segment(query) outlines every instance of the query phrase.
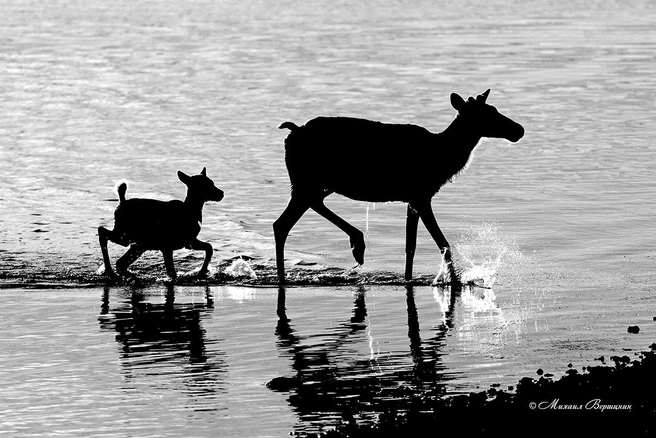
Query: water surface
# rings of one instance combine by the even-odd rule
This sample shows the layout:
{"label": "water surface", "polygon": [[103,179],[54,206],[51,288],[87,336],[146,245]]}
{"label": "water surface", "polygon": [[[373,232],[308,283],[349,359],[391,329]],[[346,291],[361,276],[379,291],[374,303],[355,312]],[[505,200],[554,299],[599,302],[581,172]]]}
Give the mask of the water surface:
{"label": "water surface", "polygon": [[[471,1],[438,6],[433,2],[195,2],[147,1],[27,2],[0,1],[0,267],[3,345],[0,372],[2,430],[27,435],[51,431],[69,435],[166,435],[279,436],[330,424],[343,400],[358,400],[364,416],[391,384],[406,385],[410,392],[430,384],[448,393],[512,384],[541,367],[556,373],[568,363],[581,367],[602,355],[628,354],[653,343],[656,188],[653,182],[656,78],[656,9],[650,1],[489,2]],[[481,142],[467,171],[437,195],[432,206],[461,268],[482,273],[487,288],[471,287],[455,295],[447,288],[429,286],[441,262],[434,244],[420,225],[414,288],[402,284],[405,207],[400,204],[366,204],[331,196],[326,204],[367,234],[366,265],[354,270],[346,236],[311,211],[293,229],[287,244],[288,268],[295,286],[286,289],[283,314],[274,274],[272,223],[285,208],[290,190],[283,157],[283,121],[303,122],[318,115],[342,115],[421,125],[438,133],[455,117],[448,94],[476,95],[491,87],[489,102],[526,128],[526,135],[517,145],[494,139]],[[171,199],[185,196],[175,172],[198,173],[203,167],[227,195],[221,203],[206,205],[201,237],[215,246],[212,276],[208,282],[189,280],[168,290],[160,254],[148,254],[133,266],[143,280],[135,285],[108,285],[96,272],[101,263],[96,227],[111,225],[117,179],[130,181],[128,196]],[[241,255],[255,271],[258,280],[231,278],[224,271]],[[202,253],[178,251],[175,264],[182,273],[200,266]],[[353,394],[353,382],[368,383],[380,392]],[[311,401],[306,390],[339,396]],[[627,334],[627,325],[640,325],[639,335]],[[111,258],[119,257],[123,249],[110,244]]]}
{"label": "water surface", "polygon": [[[3,289],[2,352],[0,356],[0,428],[11,435],[60,434],[68,436],[233,436],[278,437],[293,431],[302,435],[336,425],[346,407],[357,407],[362,423],[377,418],[376,404],[429,389],[453,394],[499,384],[506,388],[541,367],[562,376],[564,370],[563,357],[579,369],[604,353],[627,354],[626,349],[640,350],[643,341],[617,328],[633,322],[644,304],[625,296],[619,313],[607,315],[602,305],[580,313],[562,307],[557,299],[542,300],[535,296],[494,297],[491,290],[474,288],[453,296],[442,288],[390,286],[296,287],[279,294],[278,289],[231,286],[195,287],[168,287],[163,285],[137,289],[121,287],[46,290]],[[598,290],[582,290],[580,300],[587,303]]]}

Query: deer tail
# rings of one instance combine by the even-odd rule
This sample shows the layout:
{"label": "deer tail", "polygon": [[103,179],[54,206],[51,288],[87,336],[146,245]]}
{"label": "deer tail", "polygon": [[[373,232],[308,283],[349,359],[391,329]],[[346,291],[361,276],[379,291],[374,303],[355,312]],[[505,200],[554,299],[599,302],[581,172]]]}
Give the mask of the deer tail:
{"label": "deer tail", "polygon": [[287,121],[283,123],[277,128],[282,129],[288,129],[292,131],[292,132],[297,129],[298,129],[298,126],[292,122]]}
{"label": "deer tail", "polygon": [[119,203],[123,203],[126,199],[127,185],[127,181],[123,180],[117,183],[116,187],[116,191],[119,197]]}

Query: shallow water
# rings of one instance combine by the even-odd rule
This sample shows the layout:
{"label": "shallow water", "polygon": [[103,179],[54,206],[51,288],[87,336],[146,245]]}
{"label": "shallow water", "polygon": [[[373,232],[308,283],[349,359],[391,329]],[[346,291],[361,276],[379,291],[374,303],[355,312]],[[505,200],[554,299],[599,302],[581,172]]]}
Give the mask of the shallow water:
{"label": "shallow water", "polygon": [[[655,218],[654,151],[656,36],[656,9],[650,1],[544,2],[461,2],[437,6],[432,2],[241,2],[0,2],[0,269],[3,347],[0,357],[2,429],[29,434],[55,429],[69,435],[144,433],[179,434],[184,426],[193,435],[250,435],[266,428],[274,437],[330,421],[332,414],[300,411],[298,381],[346,381],[339,395],[349,399],[348,378],[364,381],[372,375],[405,383],[411,373],[435,369],[446,391],[466,391],[496,383],[510,385],[539,367],[556,373],[566,364],[587,365],[597,356],[644,348],[653,342]],[[455,115],[447,100],[451,91],[467,96],[492,88],[489,102],[525,127],[527,134],[517,145],[494,139],[480,143],[468,170],[433,199],[437,220],[456,252],[456,262],[489,288],[472,287],[451,298],[449,289],[429,286],[441,261],[425,229],[420,226],[416,262],[417,281],[411,294],[402,281],[405,209],[401,204],[364,204],[332,196],[326,204],[367,234],[366,265],[354,270],[346,236],[311,211],[295,227],[287,243],[288,270],[294,285],[285,292],[289,328],[279,326],[277,289],[265,287],[275,283],[271,225],[285,207],[290,190],[283,155],[282,121],[302,122],[318,115],[349,115],[443,130]],[[170,199],[185,196],[175,171],[195,173],[204,168],[227,195],[221,203],[206,205],[201,236],[216,249],[207,291],[200,281],[186,280],[174,289],[173,322],[168,320],[161,256],[149,253],[135,264],[141,283],[111,286],[104,302],[96,228],[111,225],[117,179],[130,181],[128,196]],[[253,268],[258,280],[230,277],[225,271],[240,256]],[[202,254],[179,250],[175,262],[181,272],[199,267]],[[638,324],[641,333],[628,335],[626,326]],[[143,339],[119,333],[145,330]],[[109,253],[115,259],[123,249],[112,245]]]}
{"label": "shallow water", "polygon": [[[636,313],[645,306],[634,298],[618,297],[620,311],[609,317],[603,305],[577,312],[563,307],[555,297],[496,295],[490,289],[469,289],[454,297],[442,288],[390,286],[294,287],[280,294],[277,289],[230,286],[194,287],[167,287],[163,285],[137,289],[121,287],[45,290],[3,289],[2,350],[0,357],[0,429],[14,436],[46,433],[73,436],[125,436],[285,436],[291,431],[303,434],[329,427],[341,414],[343,406],[358,405],[362,422],[375,419],[375,403],[398,395],[399,387],[415,392],[439,386],[448,394],[499,384],[509,386],[541,367],[561,375],[564,357],[579,369],[604,353],[627,354],[624,348],[640,348],[643,341],[618,328],[636,321]],[[590,302],[600,290],[577,290],[580,302]]]}

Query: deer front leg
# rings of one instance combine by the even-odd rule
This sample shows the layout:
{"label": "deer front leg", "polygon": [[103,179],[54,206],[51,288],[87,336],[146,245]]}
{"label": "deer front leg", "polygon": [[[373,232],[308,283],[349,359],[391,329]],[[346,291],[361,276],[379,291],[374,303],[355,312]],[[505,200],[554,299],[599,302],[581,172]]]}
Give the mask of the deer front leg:
{"label": "deer front leg", "polygon": [[412,207],[416,210],[434,241],[435,241],[443,255],[449,274],[452,283],[458,283],[458,277],[454,267],[451,255],[450,245],[444,236],[438,225],[433,212],[430,197],[429,199],[411,203]]}
{"label": "deer front leg", "polygon": [[174,268],[173,257],[173,251],[171,250],[163,250],[160,252],[162,252],[165,264],[166,271],[168,275],[172,281],[175,281],[176,277],[175,266]]}
{"label": "deer front leg", "polygon": [[412,280],[413,260],[415,254],[419,215],[415,209],[408,203],[407,211],[406,226],[406,250],[405,248],[406,255],[405,278],[406,282]]}
{"label": "deer front leg", "polygon": [[205,250],[205,256],[203,264],[200,270],[197,275],[199,276],[204,276],[207,274],[209,265],[213,254],[213,248],[211,244],[206,242],[203,242],[195,238],[190,245],[191,249],[198,250]]}

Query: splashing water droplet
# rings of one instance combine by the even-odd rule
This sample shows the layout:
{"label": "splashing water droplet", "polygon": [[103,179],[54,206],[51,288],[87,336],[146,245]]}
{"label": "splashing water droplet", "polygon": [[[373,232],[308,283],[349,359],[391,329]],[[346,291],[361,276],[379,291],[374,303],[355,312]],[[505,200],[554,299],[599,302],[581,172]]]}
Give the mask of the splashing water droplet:
{"label": "splashing water droplet", "polygon": [[502,247],[495,260],[485,260],[479,265],[477,265],[466,257],[465,256],[461,257],[470,264],[470,267],[461,274],[461,282],[465,284],[475,284],[482,281],[482,285],[485,287],[491,288],[496,280],[499,269],[502,263],[502,257],[508,252],[508,248]]}
{"label": "splashing water droplet", "polygon": [[440,267],[438,273],[434,279],[432,283],[433,285],[444,284],[449,284],[451,281],[451,276],[448,264],[445,257],[446,253],[442,253],[441,262]]}
{"label": "splashing water droplet", "polygon": [[225,269],[225,273],[233,277],[249,277],[253,279],[257,279],[257,275],[248,263],[240,257],[234,260],[232,264],[227,268]]}
{"label": "splashing water droplet", "polygon": [[461,238],[461,242],[456,245],[461,265],[465,262],[468,266],[460,273],[461,283],[491,288],[497,279],[500,269],[508,259],[514,260],[521,255],[514,240],[501,235],[498,226],[487,223],[471,226],[468,233]]}

